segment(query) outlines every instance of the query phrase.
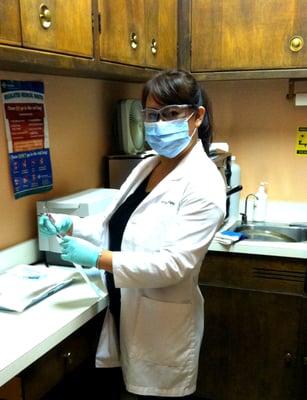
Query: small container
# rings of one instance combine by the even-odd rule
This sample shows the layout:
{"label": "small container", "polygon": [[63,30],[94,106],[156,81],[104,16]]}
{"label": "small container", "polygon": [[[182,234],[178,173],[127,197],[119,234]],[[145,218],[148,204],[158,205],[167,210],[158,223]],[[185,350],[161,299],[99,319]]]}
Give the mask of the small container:
{"label": "small container", "polygon": [[257,198],[255,201],[255,206],[253,220],[259,222],[265,221],[266,217],[267,207],[267,201],[268,197],[266,189],[266,182],[261,182],[259,186],[258,190],[255,194]]}
{"label": "small container", "polygon": [[[235,156],[231,156],[231,170],[230,183],[230,187],[232,188],[241,184],[241,169],[239,165],[236,161],[236,157]],[[239,213],[240,193],[242,192],[238,192],[229,196],[229,217],[237,219],[239,219]]]}

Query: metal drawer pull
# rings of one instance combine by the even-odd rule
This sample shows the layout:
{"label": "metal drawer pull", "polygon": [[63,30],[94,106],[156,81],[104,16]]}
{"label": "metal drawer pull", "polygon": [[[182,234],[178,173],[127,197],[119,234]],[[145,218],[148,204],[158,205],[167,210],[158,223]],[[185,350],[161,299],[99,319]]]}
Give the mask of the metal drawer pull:
{"label": "metal drawer pull", "polygon": [[151,51],[153,55],[156,55],[157,53],[157,49],[158,51],[157,47],[157,43],[155,39],[153,37],[151,44]]}
{"label": "metal drawer pull", "polygon": [[39,16],[41,25],[44,29],[49,29],[52,23],[51,18],[51,13],[49,9],[45,4],[41,4],[40,7],[40,12]]}
{"label": "metal drawer pull", "polygon": [[138,38],[136,34],[137,33],[132,32],[130,36],[130,47],[131,45],[132,49],[136,49],[138,46]]}
{"label": "metal drawer pull", "polygon": [[302,36],[296,35],[297,36],[293,36],[290,40],[290,50],[293,52],[298,52],[303,48],[304,44],[304,41]]}
{"label": "metal drawer pull", "polygon": [[65,360],[65,364],[68,366],[72,365],[73,362],[72,357],[72,353],[70,352],[65,352],[63,355],[63,356]]}
{"label": "metal drawer pull", "polygon": [[290,365],[292,363],[293,359],[294,359],[292,354],[288,352],[288,353],[285,354],[284,359],[285,363],[288,365]]}

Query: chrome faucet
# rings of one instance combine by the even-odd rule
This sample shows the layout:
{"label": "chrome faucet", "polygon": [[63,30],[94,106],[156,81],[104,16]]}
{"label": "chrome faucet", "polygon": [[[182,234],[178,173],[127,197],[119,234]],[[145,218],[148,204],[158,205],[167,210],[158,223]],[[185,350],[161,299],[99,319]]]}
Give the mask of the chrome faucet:
{"label": "chrome faucet", "polygon": [[251,193],[247,195],[245,199],[245,208],[244,213],[240,213],[242,217],[241,222],[242,225],[246,225],[248,221],[247,214],[247,208],[248,200],[250,197],[254,197],[257,201],[258,199],[258,198],[255,194]]}

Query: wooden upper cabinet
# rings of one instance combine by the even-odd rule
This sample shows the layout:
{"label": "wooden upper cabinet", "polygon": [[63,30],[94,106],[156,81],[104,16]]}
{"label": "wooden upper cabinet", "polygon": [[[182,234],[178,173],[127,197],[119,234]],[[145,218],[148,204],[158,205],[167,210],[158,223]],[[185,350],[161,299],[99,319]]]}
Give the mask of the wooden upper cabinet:
{"label": "wooden upper cabinet", "polygon": [[100,59],[126,64],[143,66],[145,63],[145,17],[144,0],[99,0],[100,26],[101,33],[100,36]]}
{"label": "wooden upper cabinet", "polygon": [[240,70],[298,68],[307,66],[307,0],[229,0],[225,1],[207,0],[192,0],[191,11],[192,15],[191,32],[192,49],[191,68],[192,72],[207,71]]}
{"label": "wooden upper cabinet", "polygon": [[7,44],[17,45],[21,45],[20,19],[19,2],[18,0],[1,0],[0,3],[0,43]]}
{"label": "wooden upper cabinet", "polygon": [[137,66],[157,68],[169,68],[177,66],[177,0],[118,0],[114,1],[106,0],[99,0],[99,7],[101,32],[100,37],[100,58],[104,60]]}
{"label": "wooden upper cabinet", "polygon": [[145,0],[146,24],[146,64],[148,67],[159,68],[175,68],[177,65],[177,0]]}
{"label": "wooden upper cabinet", "polygon": [[22,29],[23,46],[30,48],[86,57],[93,57],[93,51],[92,7],[92,0],[67,0],[63,1],[55,0],[20,0],[21,23]]}

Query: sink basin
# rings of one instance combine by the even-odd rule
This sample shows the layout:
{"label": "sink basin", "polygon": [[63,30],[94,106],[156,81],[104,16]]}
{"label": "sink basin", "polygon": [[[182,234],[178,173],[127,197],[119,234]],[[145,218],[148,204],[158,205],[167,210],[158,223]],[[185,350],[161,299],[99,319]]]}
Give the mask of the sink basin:
{"label": "sink basin", "polygon": [[245,234],[249,240],[260,241],[287,242],[300,242],[307,241],[307,227],[305,226],[293,225],[277,223],[271,223],[267,222],[265,223],[253,222],[251,223],[235,225],[232,230],[236,232],[240,232]]}

